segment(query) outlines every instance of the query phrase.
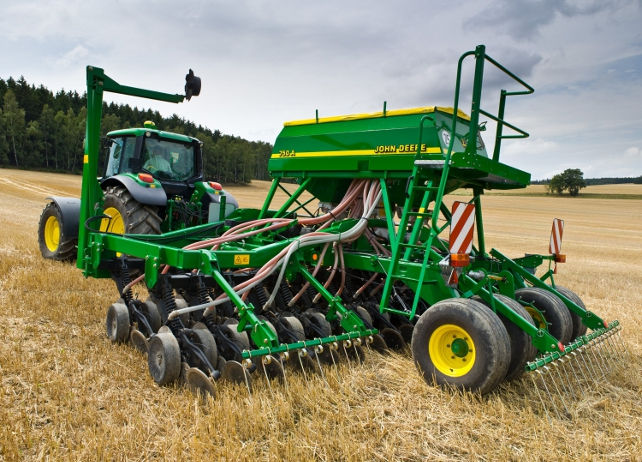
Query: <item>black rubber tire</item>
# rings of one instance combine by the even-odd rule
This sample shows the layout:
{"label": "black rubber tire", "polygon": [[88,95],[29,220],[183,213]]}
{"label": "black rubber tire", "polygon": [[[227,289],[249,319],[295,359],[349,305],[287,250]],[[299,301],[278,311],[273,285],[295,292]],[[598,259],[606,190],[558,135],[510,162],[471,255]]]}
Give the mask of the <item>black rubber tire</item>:
{"label": "black rubber tire", "polygon": [[302,324],[296,317],[292,316],[285,316],[281,318],[282,323],[296,336],[298,341],[302,341],[305,340],[305,332]]}
{"label": "black rubber tire", "polygon": [[[214,337],[205,324],[199,322],[194,325],[189,333],[189,337],[192,342],[199,346],[214,369],[216,369],[218,364],[218,349]],[[208,372],[206,369],[204,364],[201,364],[201,361],[195,361],[198,363],[190,365],[201,368],[203,371]]]}
{"label": "black rubber tire", "polygon": [[150,374],[156,383],[161,386],[173,383],[179,378],[181,371],[181,357],[179,345],[177,340],[171,332],[162,332],[153,336],[149,341],[148,366]]}
{"label": "black rubber tire", "polygon": [[[237,331],[238,325],[238,321],[234,320],[230,320],[230,323],[225,324],[221,328],[224,332],[227,338],[231,340],[242,350],[250,350],[250,340],[248,335],[246,331],[240,332]],[[240,362],[243,359],[235,358],[225,358],[228,360],[236,360]]]}
{"label": "black rubber tire", "polygon": [[130,321],[129,312],[126,305],[120,300],[110,305],[107,311],[106,322],[106,333],[108,338],[114,343],[125,343],[129,338],[131,324]]}
{"label": "black rubber tire", "polygon": [[515,297],[522,305],[526,306],[531,305],[541,312],[548,326],[548,332],[564,345],[568,344],[571,338],[572,332],[572,320],[569,311],[564,303],[555,295],[543,289],[534,287],[528,287],[515,290]]}
{"label": "black rubber tire", "polygon": [[397,329],[403,338],[406,343],[411,343],[413,333],[414,329],[414,325],[410,323],[406,322],[402,322],[397,328]]}
{"label": "black rubber tire", "polygon": [[149,298],[141,305],[141,310],[150,324],[151,327],[154,333],[158,332],[158,330],[162,324],[162,320],[160,311],[157,305]]}
{"label": "black rubber tire", "polygon": [[308,320],[309,324],[314,324],[316,330],[308,328],[305,335],[309,338],[322,337],[320,338],[332,336],[332,326],[326,319],[324,314],[315,310],[306,310],[302,315]]}
{"label": "black rubber tire", "polygon": [[[506,376],[510,360],[510,339],[506,330],[500,319],[491,309],[479,302],[469,299],[446,299],[435,304],[422,314],[415,326],[411,344],[413,357],[427,383],[432,384],[434,379],[437,384],[485,394],[494,389]],[[465,366],[458,376],[444,373],[449,365],[441,363],[439,368],[435,363],[429,349],[434,333],[435,337],[434,343],[439,344],[440,332],[447,331],[451,326],[464,332],[466,336],[460,340],[466,342],[466,351],[475,353],[474,360],[466,371]],[[436,357],[438,365],[440,360]]]}
{"label": "black rubber tire", "polygon": [[[500,313],[497,313],[507,331],[510,338],[511,352],[511,358],[505,380],[512,380],[522,375],[525,370],[526,364],[536,356],[537,350],[533,344],[531,337]],[[495,298],[507,305],[533,325],[535,324],[531,316],[521,304],[515,300],[500,294],[495,294]]]}
{"label": "black rubber tire", "polygon": [[[582,322],[582,318],[575,313],[569,310],[569,313],[571,317],[573,327],[572,330],[571,341],[581,336],[586,334],[587,326]],[[586,308],[583,302],[579,296],[575,293],[569,289],[565,287],[557,285],[555,289],[563,295],[567,297],[577,305],[585,309]]]}
{"label": "black rubber tire", "polygon": [[128,190],[124,186],[108,186],[105,192],[103,210],[112,207],[119,211],[123,221],[125,230],[125,234],[159,234],[161,230],[160,226],[162,221],[157,212],[157,208],[153,206],[141,204],[132,197]]}
{"label": "black rubber tire", "polygon": [[397,350],[402,350],[407,347],[407,343],[404,339],[400,332],[396,329],[388,327],[384,327],[379,333],[384,340],[386,344],[390,349]]}
{"label": "black rubber tire", "polygon": [[[69,237],[64,235],[62,215],[60,210],[56,203],[50,202],[45,207],[40,217],[38,229],[38,241],[41,254],[46,259],[52,259],[58,261],[71,261],[76,259],[77,253],[77,237]],[[55,236],[49,236],[55,238],[48,245],[45,232],[48,221],[50,226],[56,227]]]}
{"label": "black rubber tire", "polygon": [[372,317],[368,311],[367,309],[362,306],[357,306],[354,310],[363,321],[366,326],[366,328],[371,329],[373,328],[373,321]]}

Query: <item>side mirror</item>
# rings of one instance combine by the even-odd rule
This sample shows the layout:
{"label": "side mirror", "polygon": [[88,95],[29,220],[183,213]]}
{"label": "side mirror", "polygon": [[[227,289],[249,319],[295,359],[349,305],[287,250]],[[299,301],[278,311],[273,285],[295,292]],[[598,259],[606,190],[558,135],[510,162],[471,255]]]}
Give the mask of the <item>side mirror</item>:
{"label": "side mirror", "polygon": [[200,94],[201,86],[201,79],[195,75],[192,69],[189,69],[189,73],[186,76],[185,81],[186,79],[185,90],[185,98],[189,101],[192,96],[197,96]]}

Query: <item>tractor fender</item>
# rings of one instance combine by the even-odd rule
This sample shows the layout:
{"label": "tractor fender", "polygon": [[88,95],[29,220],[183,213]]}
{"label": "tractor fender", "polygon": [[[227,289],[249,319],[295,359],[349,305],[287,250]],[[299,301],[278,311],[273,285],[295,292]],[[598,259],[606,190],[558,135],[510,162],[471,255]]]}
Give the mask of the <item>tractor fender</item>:
{"label": "tractor fender", "polygon": [[201,199],[206,210],[209,210],[209,214],[213,213],[210,204],[220,204],[221,200],[221,197],[225,197],[226,204],[225,211],[225,216],[227,216],[238,208],[238,202],[234,196],[228,192],[223,190],[218,193],[214,193],[206,192]]}
{"label": "tractor fender", "polygon": [[54,203],[55,203],[61,213],[62,224],[62,234],[68,238],[74,237],[78,236],[80,207],[81,201],[77,198],[73,198],[57,196],[50,196],[46,198]]}
{"label": "tractor fender", "polygon": [[104,191],[108,186],[121,185],[126,188],[135,200],[141,204],[166,207],[167,203],[167,196],[165,192],[162,188],[153,188],[142,186],[129,176],[119,174],[102,181],[101,186]]}
{"label": "tractor fender", "polygon": [[234,196],[230,193],[226,191],[224,191],[226,196],[226,203],[229,204],[233,204],[235,209],[237,209],[239,206],[238,202]]}
{"label": "tractor fender", "polygon": [[238,202],[232,194],[224,190],[222,190],[222,194],[205,193],[210,198],[210,202],[219,203],[220,203],[221,197],[223,195],[225,196],[226,200],[226,204],[233,205],[234,205],[234,209],[238,208]]}

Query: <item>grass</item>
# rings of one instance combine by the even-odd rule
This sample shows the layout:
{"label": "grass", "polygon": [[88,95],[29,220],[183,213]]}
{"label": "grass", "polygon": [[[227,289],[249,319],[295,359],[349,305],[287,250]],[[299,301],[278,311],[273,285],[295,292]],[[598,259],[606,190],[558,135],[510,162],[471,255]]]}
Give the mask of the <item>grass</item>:
{"label": "grass", "polygon": [[[544,392],[540,381],[535,387],[529,375],[485,397],[447,391],[425,384],[407,354],[369,355],[366,364],[326,369],[326,377],[288,374],[288,387],[258,380],[252,396],[242,387],[219,384],[217,398],[203,402],[183,388],[158,388],[147,372],[146,358],[129,346],[112,346],[103,334],[106,308],[117,297],[111,281],[87,279],[72,265],[42,260],[37,247],[37,221],[48,194],[77,195],[80,189],[80,177],[0,169],[0,339],[0,460],[340,460],[637,460],[642,452],[642,354],[642,292],[642,200],[584,199],[490,195],[484,198],[484,226],[489,244],[512,256],[547,251],[552,217],[566,219],[563,248],[569,262],[561,266],[557,281],[579,293],[589,308],[608,320],[619,319],[624,327],[621,337],[626,353],[603,350],[613,369],[603,378],[592,379],[580,360],[561,374],[575,377],[563,386],[575,387],[564,395],[572,418],[546,417],[536,391]],[[259,206],[268,186],[258,181],[248,188],[229,188],[243,205]]]}

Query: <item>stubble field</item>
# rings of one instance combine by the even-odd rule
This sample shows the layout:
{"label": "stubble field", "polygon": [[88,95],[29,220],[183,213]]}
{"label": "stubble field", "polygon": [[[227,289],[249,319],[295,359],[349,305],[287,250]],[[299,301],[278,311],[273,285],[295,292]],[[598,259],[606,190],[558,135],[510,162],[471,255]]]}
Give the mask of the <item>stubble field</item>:
{"label": "stubble field", "polygon": [[[601,373],[600,369],[563,369],[575,379],[556,385],[568,389],[564,396],[571,417],[547,419],[537,394],[538,390],[529,375],[485,397],[446,391],[424,384],[408,354],[370,355],[363,366],[344,365],[326,370],[325,377],[288,374],[288,387],[259,381],[252,396],[242,387],[219,384],[216,398],[203,402],[184,388],[159,388],[148,375],[146,358],[130,346],[113,346],[104,335],[104,317],[107,306],[117,298],[112,281],[85,279],[74,265],[43,260],[37,246],[37,223],[48,194],[78,196],[81,177],[0,169],[0,425],[0,460],[454,460],[640,460],[642,452],[642,291],[642,185],[594,186],[583,191],[592,195],[573,199],[541,196],[535,188],[527,196],[489,195],[484,198],[484,224],[489,248],[494,246],[509,256],[520,256],[527,252],[547,252],[552,217],[565,218],[563,251],[568,257],[556,280],[580,294],[588,308],[607,320],[620,319],[624,352],[602,351],[613,368],[596,381],[583,374]],[[228,188],[243,206],[260,206],[268,184],[257,182],[246,188]]]}

